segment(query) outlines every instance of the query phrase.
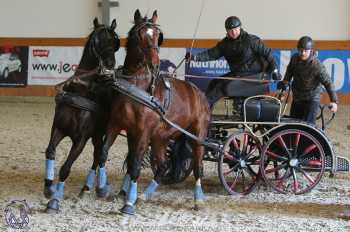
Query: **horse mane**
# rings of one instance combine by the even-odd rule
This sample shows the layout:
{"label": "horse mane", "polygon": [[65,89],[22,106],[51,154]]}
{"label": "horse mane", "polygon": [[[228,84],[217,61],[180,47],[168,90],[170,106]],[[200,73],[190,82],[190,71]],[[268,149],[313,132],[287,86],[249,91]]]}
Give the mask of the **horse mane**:
{"label": "horse mane", "polygon": [[133,54],[134,52],[133,58],[136,62],[137,63],[142,63],[143,61],[143,59],[142,50],[140,49],[139,40],[136,29],[137,29],[138,24],[134,24],[134,25],[130,30],[128,33],[128,37],[127,38],[125,47],[126,49],[126,54]]}

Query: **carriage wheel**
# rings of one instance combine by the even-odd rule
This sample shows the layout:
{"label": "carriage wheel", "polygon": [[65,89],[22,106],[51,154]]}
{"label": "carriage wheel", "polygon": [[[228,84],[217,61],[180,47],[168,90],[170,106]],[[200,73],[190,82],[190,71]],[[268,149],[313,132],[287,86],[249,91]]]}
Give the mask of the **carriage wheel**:
{"label": "carriage wheel", "polygon": [[262,152],[261,163],[261,173],[263,178],[267,184],[280,193],[291,193],[296,195],[306,193],[316,186],[322,177],[325,169],[325,155],[322,147],[315,137],[304,131],[295,129],[291,129],[281,131],[272,136],[264,147]]}
{"label": "carriage wheel", "polygon": [[250,193],[255,187],[257,183],[259,178],[259,174],[260,158],[262,148],[261,147],[260,142],[257,137],[254,136],[250,133],[245,131],[230,135],[225,143],[223,153],[220,154],[218,167],[219,177],[222,184],[229,194],[242,194],[244,195]]}
{"label": "carriage wheel", "polygon": [[[168,159],[167,160],[167,166],[168,168],[166,172],[162,178],[161,176],[161,183],[165,185],[180,183],[184,181],[191,173],[193,169],[193,165],[192,148],[188,140],[184,135],[175,141],[171,141],[167,149],[166,155]],[[152,168],[153,174],[156,171]]]}

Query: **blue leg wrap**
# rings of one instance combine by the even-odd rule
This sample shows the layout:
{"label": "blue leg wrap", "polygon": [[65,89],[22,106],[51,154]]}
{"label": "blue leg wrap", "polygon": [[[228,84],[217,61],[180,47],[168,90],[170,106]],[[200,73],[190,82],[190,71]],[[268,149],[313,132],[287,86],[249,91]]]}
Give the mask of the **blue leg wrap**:
{"label": "blue leg wrap", "polygon": [[97,184],[98,188],[104,188],[106,186],[107,182],[107,175],[106,170],[103,166],[103,168],[99,168],[97,180]]}
{"label": "blue leg wrap", "polygon": [[96,174],[96,171],[92,169],[91,169],[88,174],[86,178],[86,180],[85,185],[90,189],[94,188],[93,187]]}
{"label": "blue leg wrap", "polygon": [[205,198],[204,194],[200,185],[196,185],[195,187],[194,194],[194,200],[197,201],[204,201],[205,199]]}
{"label": "blue leg wrap", "polygon": [[56,192],[55,190],[53,197],[51,198],[58,200],[58,201],[63,200],[64,194],[64,188],[65,182],[58,182],[56,185]]}
{"label": "blue leg wrap", "polygon": [[129,191],[128,192],[127,196],[127,200],[126,204],[132,206],[135,204],[137,197],[137,182],[130,181]]}
{"label": "blue leg wrap", "polygon": [[159,184],[153,179],[149,184],[143,194],[145,195],[146,199],[150,199],[151,198],[153,194],[156,190]]}
{"label": "blue leg wrap", "polygon": [[123,191],[126,193],[128,192],[130,184],[130,175],[128,174],[126,174],[123,179],[123,181],[121,189]]}
{"label": "blue leg wrap", "polygon": [[52,160],[46,159],[46,179],[50,180],[54,180],[54,166],[55,160]]}
{"label": "blue leg wrap", "polygon": [[57,191],[57,184],[54,184],[50,186],[50,191],[53,193]]}

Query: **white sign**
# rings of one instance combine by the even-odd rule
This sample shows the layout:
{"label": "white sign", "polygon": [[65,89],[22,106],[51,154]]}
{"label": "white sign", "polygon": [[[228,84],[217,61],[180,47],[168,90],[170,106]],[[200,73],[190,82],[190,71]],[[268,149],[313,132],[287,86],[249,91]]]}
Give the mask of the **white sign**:
{"label": "white sign", "polygon": [[[47,47],[39,46],[33,46],[29,48],[28,73],[28,85],[55,85],[67,79],[72,76],[77,68],[81,58],[83,50],[83,47],[63,47],[45,46]],[[160,48],[160,55],[161,63],[160,67],[162,72],[173,72],[180,63],[183,58],[184,58],[186,50],[185,48]],[[116,67],[123,65],[125,57],[125,48],[121,47],[116,53]],[[183,79],[185,71],[185,62],[176,70],[178,78]]]}
{"label": "white sign", "polygon": [[72,47],[50,46],[30,46],[29,49],[28,72],[28,85],[55,85],[63,81],[72,76],[77,68],[83,52],[83,47]]}

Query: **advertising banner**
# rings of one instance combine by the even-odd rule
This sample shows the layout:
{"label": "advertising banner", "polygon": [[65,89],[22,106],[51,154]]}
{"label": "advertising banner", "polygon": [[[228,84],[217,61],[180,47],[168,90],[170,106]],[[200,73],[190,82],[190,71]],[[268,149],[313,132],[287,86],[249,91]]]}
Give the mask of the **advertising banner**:
{"label": "advertising banner", "polygon": [[28,57],[28,46],[7,46],[5,47],[0,47],[0,87],[25,87],[27,84]]}
{"label": "advertising banner", "polygon": [[[320,60],[325,66],[328,72],[334,83],[335,89],[338,93],[350,93],[350,50],[320,50],[316,51],[317,55]],[[210,77],[216,77],[221,76],[228,72],[229,72],[229,67],[225,59],[221,57],[221,59],[215,61],[201,62],[197,62],[191,61],[186,67],[185,71],[186,75],[205,76],[209,77],[208,79],[204,78],[186,78],[193,82],[197,85],[204,91],[206,90],[208,84],[211,79]],[[272,49],[275,59],[282,76],[285,74],[287,66],[289,62],[291,57],[298,50],[294,49]],[[195,54],[204,50],[204,48],[193,48],[191,53]],[[272,85],[271,84],[272,91],[276,86]]]}
{"label": "advertising banner", "polygon": [[[72,76],[77,68],[83,52],[83,47],[54,47],[50,46],[46,47],[39,46],[29,47],[29,61],[28,84],[33,85],[55,85],[63,81]],[[160,66],[160,72],[171,72],[175,71],[176,66],[180,63],[185,54],[186,48],[160,48],[160,57],[161,61]],[[116,53],[116,67],[123,65],[125,57],[125,48],[123,47],[118,51]],[[184,78],[185,68],[182,64],[176,72],[180,78]]]}
{"label": "advertising banner", "polygon": [[55,85],[67,79],[72,76],[77,68],[83,52],[83,47],[66,47],[44,46],[33,46],[29,48],[28,85]]}

